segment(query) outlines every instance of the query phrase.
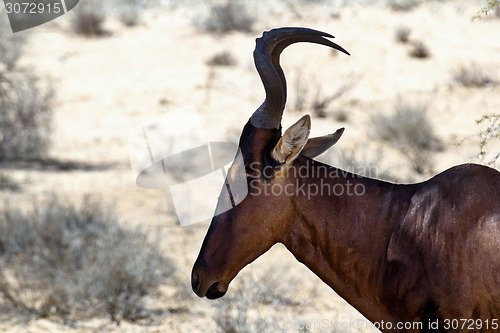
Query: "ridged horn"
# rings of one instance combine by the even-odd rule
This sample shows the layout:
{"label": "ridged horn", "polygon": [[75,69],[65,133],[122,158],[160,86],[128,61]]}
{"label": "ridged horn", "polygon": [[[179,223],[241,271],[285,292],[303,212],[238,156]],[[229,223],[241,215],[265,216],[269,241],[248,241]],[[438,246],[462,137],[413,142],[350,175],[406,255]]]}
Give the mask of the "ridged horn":
{"label": "ridged horn", "polygon": [[260,128],[275,128],[279,129],[286,101],[286,82],[284,74],[279,62],[281,52],[288,46],[294,43],[301,42],[307,42],[320,44],[331,47],[349,55],[342,47],[323,37],[334,38],[333,36],[327,33],[307,28],[300,28],[288,27],[286,28],[274,29],[263,33],[262,37],[256,39],[256,46],[254,52],[254,63],[263,83],[266,94],[265,100],[254,113],[250,120],[253,126]]}

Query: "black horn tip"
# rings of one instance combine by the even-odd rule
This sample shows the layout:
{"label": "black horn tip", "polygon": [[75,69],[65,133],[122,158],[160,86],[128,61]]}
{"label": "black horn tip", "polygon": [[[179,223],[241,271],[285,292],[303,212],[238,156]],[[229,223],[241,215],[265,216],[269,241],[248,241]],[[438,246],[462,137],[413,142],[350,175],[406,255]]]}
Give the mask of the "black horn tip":
{"label": "black horn tip", "polygon": [[281,27],[283,28],[278,28],[272,29],[263,33],[263,37],[265,35],[273,36],[286,34],[287,35],[295,35],[302,34],[315,35],[327,37],[331,38],[335,38],[331,34],[317,30],[308,28],[298,27]]}
{"label": "black horn tip", "polygon": [[256,39],[256,46],[253,54],[259,54],[268,55],[272,53],[278,54],[289,45],[298,42],[309,42],[321,44],[331,47],[348,55],[351,55],[347,51],[340,46],[326,38],[334,38],[334,36],[328,33],[308,28],[292,27],[286,27],[282,28],[278,28],[263,32],[262,37]]}
{"label": "black horn tip", "polygon": [[349,52],[340,46],[336,44],[337,48],[336,46],[335,49],[344,53],[349,56],[352,55]]}
{"label": "black horn tip", "polygon": [[277,28],[267,31],[265,31],[261,37],[256,39],[257,42],[268,43],[272,42],[274,39],[275,43],[276,43],[283,39],[285,39],[291,36],[304,35],[310,35],[321,36],[330,38],[334,38],[334,36],[328,33],[308,28],[296,27],[283,27],[281,28]]}

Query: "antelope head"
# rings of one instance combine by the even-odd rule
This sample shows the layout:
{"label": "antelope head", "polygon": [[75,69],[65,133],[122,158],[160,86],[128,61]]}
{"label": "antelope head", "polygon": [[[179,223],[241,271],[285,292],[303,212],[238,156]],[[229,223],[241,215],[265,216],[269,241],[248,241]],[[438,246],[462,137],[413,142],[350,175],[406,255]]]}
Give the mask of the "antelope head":
{"label": "antelope head", "polygon": [[[242,268],[264,253],[278,242],[284,243],[284,237],[294,237],[287,233],[290,224],[301,214],[294,205],[294,194],[302,181],[291,169],[309,164],[312,158],[320,154],[336,143],[344,129],[339,129],[335,133],[322,137],[309,139],[311,121],[309,115],[304,116],[282,134],[281,122],[286,100],[286,83],[284,74],[279,62],[280,55],[287,46],[299,42],[307,42],[325,45],[348,54],[345,50],[325,37],[334,38],[327,33],[304,28],[282,28],[265,32],[262,37],[257,39],[254,54],[255,65],[264,85],[266,96],[265,100],[253,114],[243,129],[239,143],[239,152],[243,158],[243,164],[234,163],[226,176],[234,180],[238,178],[247,182],[248,194],[241,202],[231,209],[215,216],[212,221],[192,271],[192,289],[198,296],[213,299],[223,296],[227,291],[229,284]],[[234,194],[228,186],[221,192],[218,205],[227,205],[235,202]]]}

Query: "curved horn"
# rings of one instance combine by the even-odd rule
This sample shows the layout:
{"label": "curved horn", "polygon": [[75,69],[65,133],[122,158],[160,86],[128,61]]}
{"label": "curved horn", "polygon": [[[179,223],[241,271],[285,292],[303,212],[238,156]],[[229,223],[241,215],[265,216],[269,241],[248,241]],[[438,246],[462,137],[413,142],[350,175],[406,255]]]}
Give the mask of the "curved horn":
{"label": "curved horn", "polygon": [[265,100],[261,105],[254,113],[250,119],[253,126],[260,128],[280,128],[281,120],[286,101],[286,80],[282,69],[279,63],[279,59],[282,51],[288,46],[294,43],[301,42],[307,42],[325,45],[336,49],[349,55],[347,51],[324,37],[334,38],[332,35],[316,30],[304,28],[280,28],[264,32],[261,38],[256,39],[256,47],[254,51],[254,60],[256,68],[260,76],[264,86],[266,94]]}

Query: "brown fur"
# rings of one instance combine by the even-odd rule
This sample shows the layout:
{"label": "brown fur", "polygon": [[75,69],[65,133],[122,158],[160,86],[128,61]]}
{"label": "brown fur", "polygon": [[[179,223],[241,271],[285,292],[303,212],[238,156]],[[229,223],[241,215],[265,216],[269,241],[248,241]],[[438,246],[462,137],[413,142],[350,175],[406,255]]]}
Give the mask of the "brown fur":
{"label": "brown fur", "polygon": [[[344,49],[323,37],[332,38],[329,34],[305,28],[280,28],[265,33],[257,40],[254,56],[256,66],[266,90],[266,99],[243,129],[239,145],[246,165],[233,167],[228,178],[245,168],[249,193],[238,206],[213,218],[192,272],[192,288],[199,297],[218,298],[225,294],[231,281],[241,269],[279,242],[284,244],[296,257],[371,321],[386,324],[384,332],[447,332],[446,320],[481,319],[482,329],[475,323],[471,330],[478,332],[494,331],[491,325],[500,318],[500,172],[484,166],[469,164],[454,167],[423,183],[407,185],[398,185],[358,176],[320,163],[298,153],[304,149],[312,156],[321,152],[340,137],[342,130],[331,138],[311,143],[308,150],[304,128],[309,121],[298,122],[282,141],[280,122],[286,99],[285,77],[279,63],[279,57],[284,48],[296,42],[309,42],[325,45],[348,54]],[[396,329],[399,322],[421,322],[423,326],[412,330]],[[272,188],[289,191],[274,194]],[[437,322],[437,328],[428,324]],[[278,149],[271,154],[279,141]],[[319,191],[313,196],[312,189]]]}
{"label": "brown fur", "polygon": [[[267,180],[251,173],[248,180],[256,182],[249,189],[250,193],[237,207],[214,218],[193,269],[193,289],[200,296],[215,298],[222,296],[226,291],[230,282],[240,270],[278,242],[283,243],[296,257],[371,321],[378,322],[392,322],[431,321],[449,319],[495,319],[500,317],[500,172],[484,166],[469,164],[454,167],[423,183],[407,185],[397,185],[354,175],[320,163],[300,155],[293,163],[292,167],[308,169],[308,177],[289,171]],[[277,130],[256,129],[247,124],[244,134],[252,136],[253,142],[240,143],[247,167],[251,162],[258,162],[261,168],[266,166],[264,155],[269,151],[269,142],[276,142]],[[334,186],[364,186],[364,195],[319,195],[309,197],[297,189],[310,184]],[[294,189],[294,195],[264,195],[258,191],[276,184]]]}

